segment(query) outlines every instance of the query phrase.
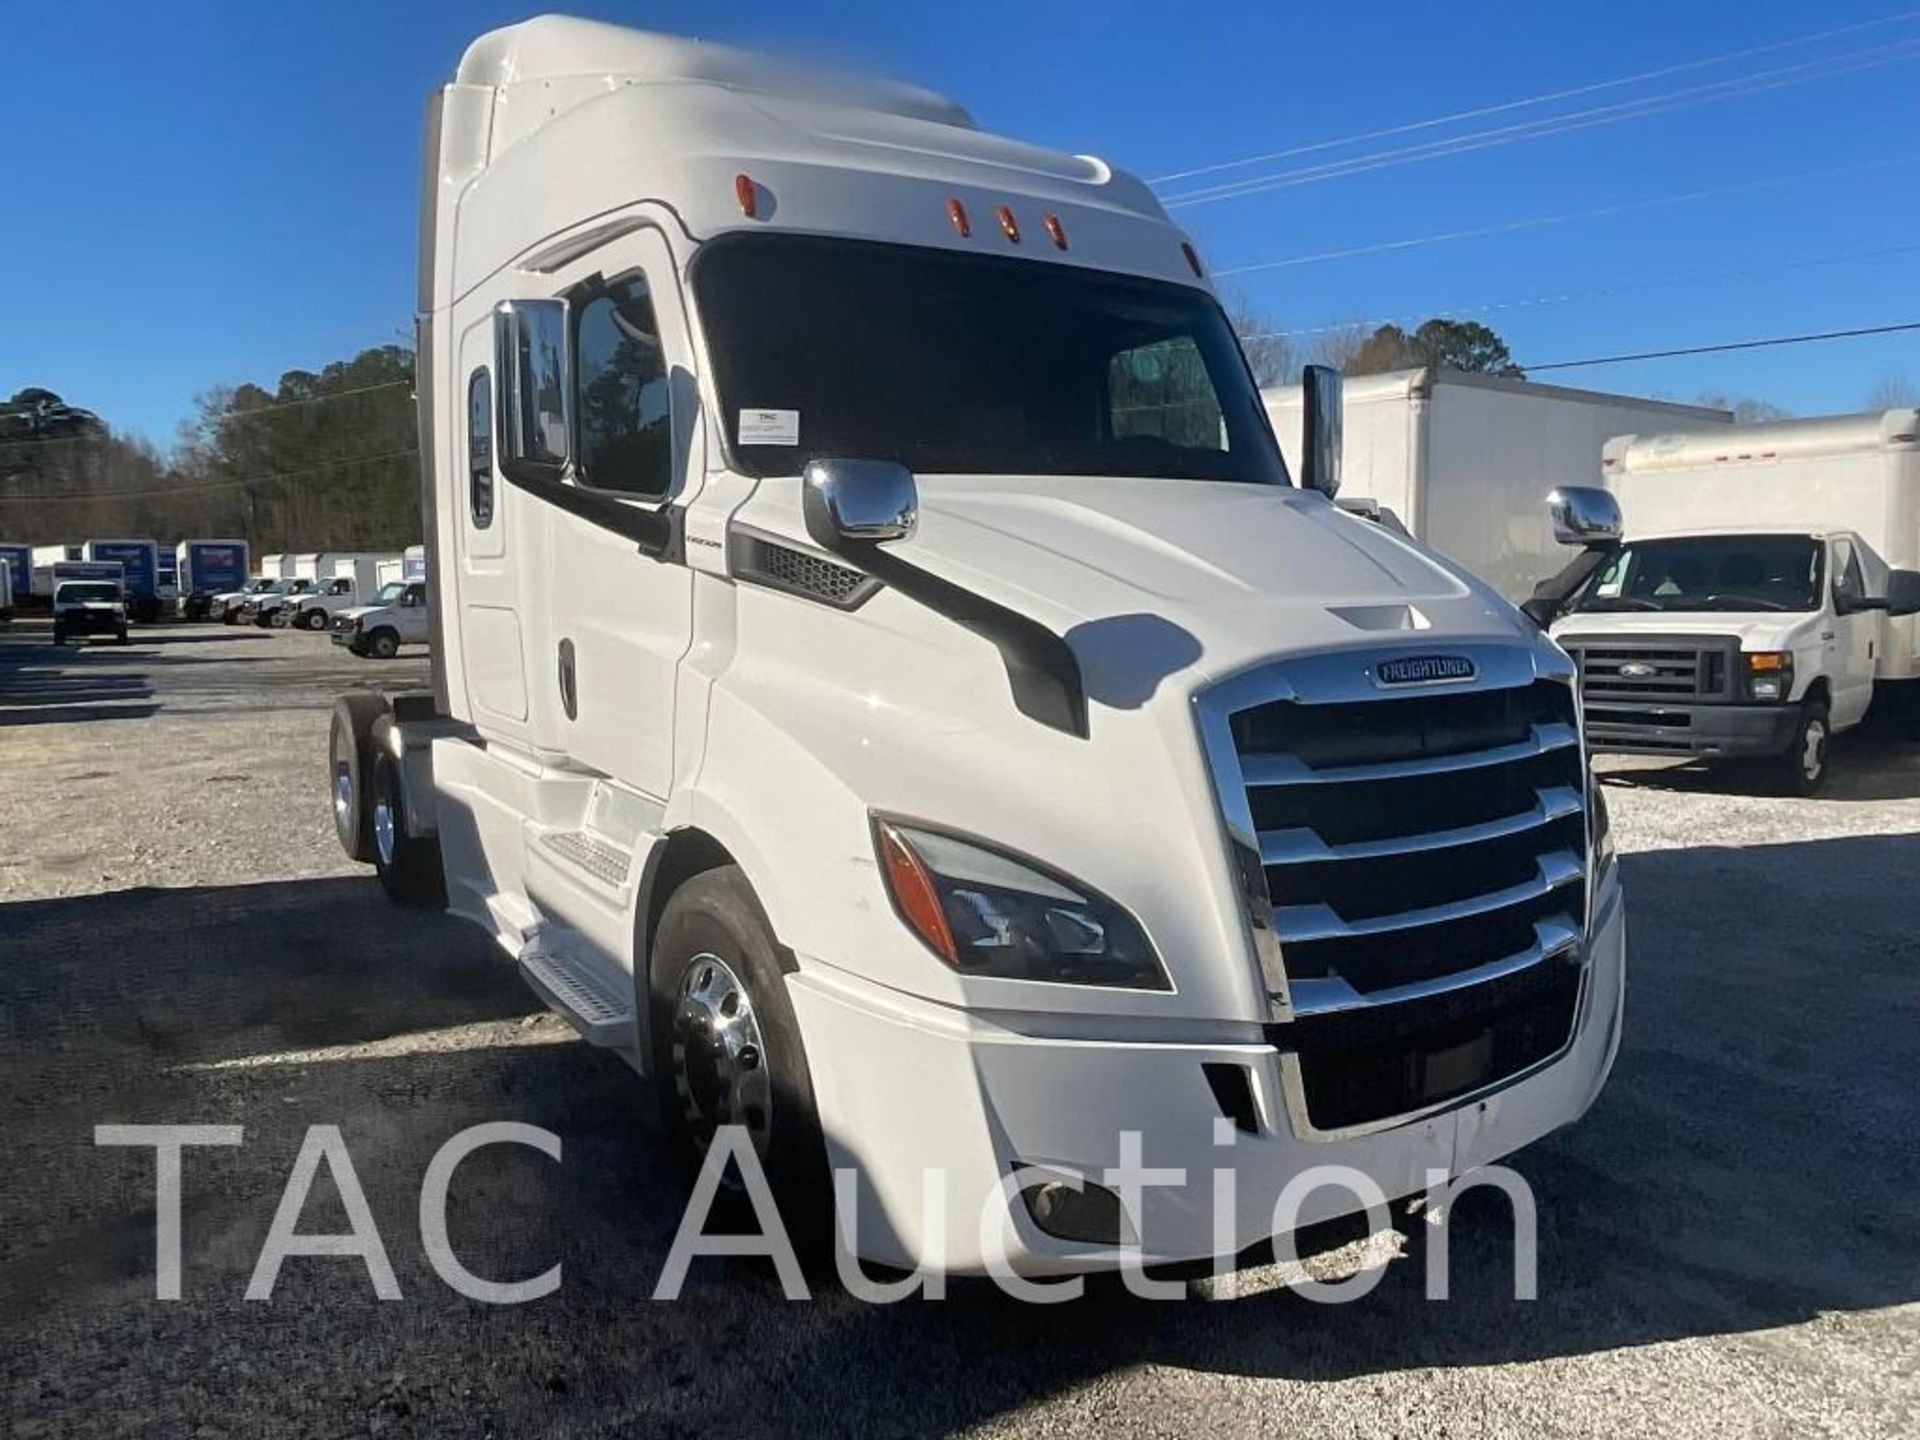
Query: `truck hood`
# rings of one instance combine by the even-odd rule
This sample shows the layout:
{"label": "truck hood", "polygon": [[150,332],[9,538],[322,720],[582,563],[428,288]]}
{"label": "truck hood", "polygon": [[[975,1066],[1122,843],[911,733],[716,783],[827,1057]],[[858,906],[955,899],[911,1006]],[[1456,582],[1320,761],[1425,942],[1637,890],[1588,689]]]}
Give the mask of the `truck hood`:
{"label": "truck hood", "polygon": [[1563,636],[1618,636],[1624,638],[1654,638],[1665,635],[1733,637],[1744,651],[1791,649],[1811,642],[1824,617],[1817,612],[1784,613],[1770,612],[1679,611],[1659,612],[1621,611],[1573,613],[1555,622],[1550,632],[1556,640]]}
{"label": "truck hood", "polygon": [[1160,673],[1191,667],[1210,679],[1295,649],[1392,644],[1454,636],[1535,641],[1538,631],[1488,587],[1410,540],[1338,508],[1316,492],[1263,485],[1106,477],[938,477],[922,482],[918,531],[897,553],[1064,633],[1085,667],[1137,669],[1146,650]]}

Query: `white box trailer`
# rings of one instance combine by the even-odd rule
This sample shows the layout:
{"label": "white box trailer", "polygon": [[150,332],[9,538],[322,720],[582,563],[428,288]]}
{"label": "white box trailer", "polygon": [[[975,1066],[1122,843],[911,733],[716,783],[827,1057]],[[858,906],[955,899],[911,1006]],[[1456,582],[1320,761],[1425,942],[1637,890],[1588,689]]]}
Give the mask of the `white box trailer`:
{"label": "white box trailer", "polygon": [[384,557],[376,563],[376,592],[388,584],[403,580],[406,561],[404,556]]}
{"label": "white box trailer", "polygon": [[[1393,513],[1410,533],[1518,602],[1565,563],[1565,550],[1554,542],[1543,501],[1556,486],[1599,484],[1601,450],[1610,437],[1632,431],[1724,428],[1733,419],[1727,411],[1426,367],[1350,379],[1344,386],[1342,501],[1371,500]],[[1301,406],[1299,386],[1269,388],[1261,394],[1291,471],[1300,474]]]}
{"label": "white box trailer", "polygon": [[298,557],[292,553],[282,552],[267,555],[262,558],[260,572],[261,577],[269,579],[293,578],[295,561]]}
{"label": "white box trailer", "polygon": [[[1888,568],[1920,570],[1920,410],[1904,408],[1725,428],[1714,432],[1620,434],[1604,446],[1602,480],[1619,500],[1628,537],[1635,540],[1751,527],[1773,531],[1801,528],[1810,533],[1851,532],[1860,536]],[[1920,618],[1890,617],[1875,673],[1880,680],[1920,679]]]}

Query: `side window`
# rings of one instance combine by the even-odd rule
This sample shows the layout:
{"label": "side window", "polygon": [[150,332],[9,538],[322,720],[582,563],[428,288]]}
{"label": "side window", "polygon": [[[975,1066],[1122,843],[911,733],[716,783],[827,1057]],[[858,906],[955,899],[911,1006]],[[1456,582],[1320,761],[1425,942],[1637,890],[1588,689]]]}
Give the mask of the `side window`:
{"label": "side window", "polygon": [[1223,451],[1228,448],[1224,418],[1202,354],[1192,337],[1179,335],[1114,354],[1108,365],[1109,429],[1114,439],[1153,439],[1188,448]]}
{"label": "side window", "polygon": [[1833,591],[1837,606],[1841,608],[1856,606],[1866,598],[1866,587],[1858,557],[1850,540],[1836,539],[1833,543],[1832,557]]}
{"label": "side window", "polygon": [[591,488],[654,497],[665,496],[671,487],[672,453],[667,371],[654,311],[645,278],[635,274],[588,292],[575,302],[575,375],[578,440],[575,472],[580,483]]}
{"label": "side window", "polygon": [[470,379],[468,401],[469,447],[469,497],[473,525],[480,530],[489,527],[493,517],[494,495],[492,430],[493,416],[490,374],[483,366],[474,371]]}

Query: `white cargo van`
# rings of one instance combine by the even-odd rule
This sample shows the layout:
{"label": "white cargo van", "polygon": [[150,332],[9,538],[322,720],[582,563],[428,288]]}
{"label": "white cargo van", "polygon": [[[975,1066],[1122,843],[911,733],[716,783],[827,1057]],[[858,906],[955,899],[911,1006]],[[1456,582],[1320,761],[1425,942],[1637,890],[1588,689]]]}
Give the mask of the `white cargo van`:
{"label": "white cargo van", "polygon": [[1712,433],[1617,437],[1604,449],[1603,474],[1621,509],[1627,539],[1567,602],[1552,634],[1579,661],[1589,740],[1598,749],[1715,759],[1748,757],[1770,761],[1776,779],[1789,790],[1808,793],[1827,777],[1827,739],[1861,721],[1875,697],[1920,686],[1920,631],[1915,628],[1920,565],[1920,412],[1901,410],[1734,427]]}
{"label": "white cargo van", "polygon": [[[1342,499],[1351,505],[1376,506],[1417,538],[1484,579],[1516,603],[1565,562],[1540,502],[1553,488],[1600,485],[1601,448],[1610,437],[1633,431],[1720,430],[1733,420],[1728,411],[1428,367],[1349,379],[1344,386]],[[1301,415],[1300,387],[1283,385],[1262,392],[1283,450],[1297,470]]]}
{"label": "white cargo van", "polygon": [[369,603],[379,588],[378,574],[381,565],[390,561],[397,563],[398,557],[382,555],[376,552],[335,553],[329,558],[327,576],[319,583],[315,593],[300,597],[284,611],[286,625],[313,630],[325,630],[341,611]]}
{"label": "white cargo van", "polygon": [[[880,82],[818,101],[772,63],[720,47],[550,17],[483,36],[429,106],[418,350],[435,693],[341,697],[329,754],[340,837],[398,899],[443,903],[493,936],[550,1005],[648,1075],[672,1144],[688,1157],[752,1154],[795,1227],[826,1212],[830,1165],[853,1171],[855,1253],[897,1265],[1061,1271],[1239,1254],[1268,1240],[1282,1188],[1314,1165],[1355,1166],[1393,1197],[1491,1161],[1579,1117],[1601,1088],[1619,1041],[1625,923],[1603,810],[1589,789],[1568,660],[1530,622],[1459,568],[1335,505],[1331,443],[1292,484],[1230,326],[1189,245],[1144,184],[1106,164],[986,135],[950,100]],[[1147,1164],[1185,1172],[1131,1205],[1113,1187],[1131,1134]],[[1306,1224],[1359,1207],[1343,1189],[1316,1187],[1292,1221]],[[1215,1169],[1230,1176],[1238,1207],[1216,1227]],[[1320,436],[1338,399],[1316,390]]]}

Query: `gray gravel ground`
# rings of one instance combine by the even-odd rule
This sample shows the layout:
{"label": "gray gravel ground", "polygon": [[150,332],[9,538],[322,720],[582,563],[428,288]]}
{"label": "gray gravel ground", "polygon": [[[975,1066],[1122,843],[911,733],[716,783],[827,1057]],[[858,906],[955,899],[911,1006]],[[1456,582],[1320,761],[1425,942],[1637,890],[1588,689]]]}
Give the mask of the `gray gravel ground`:
{"label": "gray gravel ground", "polygon": [[[0,1177],[0,1434],[67,1435],[1171,1434],[1540,1436],[1920,1434],[1920,1043],[1917,1027],[1920,748],[1888,738],[1845,744],[1829,797],[1804,802],[1724,793],[1724,778],[1630,761],[1605,765],[1632,902],[1628,1037],[1610,1088],[1588,1119],[1517,1158],[1541,1205],[1540,1299],[1514,1303],[1498,1206],[1460,1207],[1450,1302],[1423,1301],[1416,1260],[1395,1259],[1367,1301],[1322,1309],[1284,1291],[1213,1303],[1147,1304],[1098,1286],[1079,1304],[1025,1308],[974,1285],[944,1303],[869,1308],[838,1294],[790,1305],[759,1269],[706,1262],[678,1305],[648,1301],[680,1212],[631,1074],[542,1015],[480,935],[445,917],[395,910],[335,850],[324,806],[326,701],[347,684],[418,684],[421,662],[363,663],[310,636],[197,627],[140,631],[131,649],[57,653],[30,627],[0,639],[0,1087],[10,1151]],[[270,1303],[241,1296],[307,1125],[340,1125],[404,1293],[381,1303],[351,1260],[292,1259]],[[434,1148],[466,1124],[502,1118],[544,1125],[565,1138],[562,1165],[507,1148],[481,1152],[463,1167],[450,1210],[454,1248],[475,1271],[509,1279],[564,1265],[559,1294],[519,1308],[460,1300],[429,1271],[416,1225],[419,1182]],[[184,1300],[153,1299],[153,1162],[140,1152],[94,1148],[92,1126],[113,1121],[243,1125],[245,1145],[187,1157]],[[344,1229],[339,1198],[321,1182],[302,1228]]]}

